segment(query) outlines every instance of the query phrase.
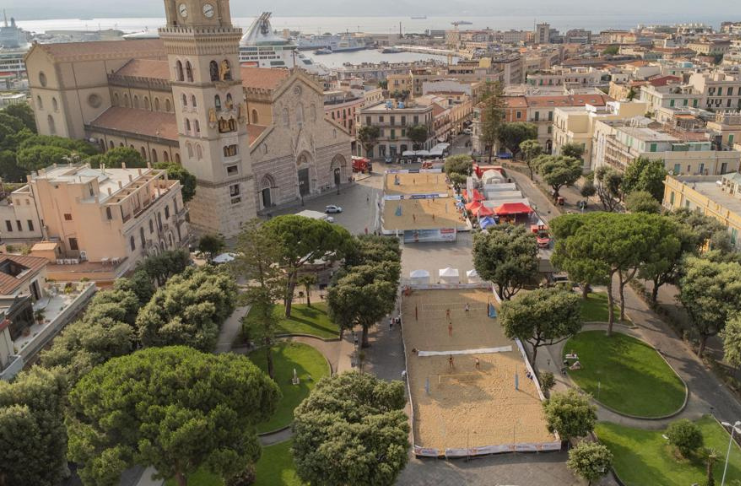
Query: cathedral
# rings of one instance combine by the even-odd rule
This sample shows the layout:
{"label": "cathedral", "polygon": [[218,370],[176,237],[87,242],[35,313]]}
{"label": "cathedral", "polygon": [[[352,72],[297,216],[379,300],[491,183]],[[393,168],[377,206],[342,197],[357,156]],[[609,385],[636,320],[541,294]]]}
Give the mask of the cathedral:
{"label": "cathedral", "polygon": [[159,30],[159,39],[60,44],[35,44],[25,58],[39,133],[84,139],[98,145],[102,151],[117,147],[131,147],[152,163],[167,161],[179,162],[198,179],[197,196],[189,203],[191,227],[199,233],[220,233],[228,237],[238,234],[241,224],[261,213],[335,188],[351,177],[351,137],[342,126],[324,117],[322,86],[300,69],[271,69],[239,66],[241,30],[232,26],[228,0],[165,0],[167,24]]}

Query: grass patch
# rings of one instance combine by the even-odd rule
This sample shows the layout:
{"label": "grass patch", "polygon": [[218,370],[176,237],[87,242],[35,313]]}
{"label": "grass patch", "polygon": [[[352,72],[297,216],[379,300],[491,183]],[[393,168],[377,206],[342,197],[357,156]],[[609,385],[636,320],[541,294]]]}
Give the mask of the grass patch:
{"label": "grass patch", "polygon": [[[272,354],[274,366],[275,381],[281,389],[283,396],[278,405],[277,411],[268,422],[258,425],[257,429],[259,433],[269,432],[290,425],[293,421],[293,413],[295,408],[306,398],[316,382],[330,373],[329,367],[323,355],[313,347],[301,343],[283,342],[272,347]],[[263,347],[249,354],[249,359],[267,374],[266,351]],[[300,379],[300,385],[292,385],[293,369]]]}
{"label": "grass patch", "polygon": [[[276,329],[276,334],[305,334],[314,336],[325,339],[337,338],[339,334],[339,327],[329,319],[326,303],[320,302],[318,303],[312,303],[312,307],[309,307],[305,304],[292,304],[292,318],[284,318],[285,308],[281,305],[275,305],[273,308],[273,314],[280,319]],[[258,318],[259,312],[254,304],[246,318],[245,323],[248,329],[259,324]]]}
{"label": "grass patch", "polygon": [[[672,448],[662,436],[665,431],[655,431],[629,428],[612,423],[597,423],[596,432],[600,441],[610,449],[614,456],[614,467],[621,480],[628,486],[662,485],[667,486],[676,485],[706,484],[706,464],[700,459],[677,459]],[[728,433],[710,417],[706,416],[697,422],[701,429],[705,440],[705,447],[715,449],[719,457],[714,467],[714,476],[716,484],[720,484],[729,440]],[[734,479],[741,480],[741,449],[735,445],[731,451],[726,481],[726,486]]]}
{"label": "grass patch", "polygon": [[607,337],[604,331],[586,331],[579,334],[568,341],[564,347],[564,353],[576,352],[583,369],[568,372],[578,386],[609,407],[619,412],[642,417],[658,417],[667,415],[676,411],[682,406],[685,396],[684,385],[671,368],[651,346],[635,338],[619,333]]}
{"label": "grass patch", "polygon": [[[607,308],[608,308],[607,297],[606,293],[598,292],[600,293],[589,293],[586,299],[582,299],[581,304],[581,317],[584,322],[607,322],[609,318]],[[619,306],[614,304],[613,305],[613,316],[616,322],[619,321],[620,313]]]}
{"label": "grass patch", "polygon": [[291,440],[263,448],[262,455],[256,466],[256,481],[253,486],[303,486],[303,483],[297,475],[290,450],[292,443]]}

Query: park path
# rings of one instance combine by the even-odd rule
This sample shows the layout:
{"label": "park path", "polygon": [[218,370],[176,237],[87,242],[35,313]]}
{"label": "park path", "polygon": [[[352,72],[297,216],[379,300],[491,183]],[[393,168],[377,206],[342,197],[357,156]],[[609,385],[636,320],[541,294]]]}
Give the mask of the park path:
{"label": "park path", "polygon": [[[678,416],[684,418],[697,418],[704,414],[714,414],[719,420],[734,422],[741,419],[741,405],[736,399],[694,353],[686,343],[676,336],[675,332],[655,314],[630,286],[626,286],[625,292],[626,302],[626,312],[635,326],[638,337],[652,346],[661,353],[675,371],[685,382],[689,389],[688,407]],[[549,220],[559,215],[560,211],[534,184],[526,175],[508,170],[508,175],[514,179],[524,194],[536,203],[544,220]],[[551,370],[557,378],[557,390],[572,386],[562,380],[560,374],[560,350],[548,349],[538,353],[538,368]],[[608,420],[627,425],[633,420],[610,412],[600,407],[600,419]],[[661,421],[647,421],[641,420],[633,425],[642,428],[662,428]],[[674,297],[670,288],[660,290],[661,303],[667,303]],[[572,187],[561,191],[567,199],[577,198],[577,192]],[[598,209],[592,204],[592,209]]]}

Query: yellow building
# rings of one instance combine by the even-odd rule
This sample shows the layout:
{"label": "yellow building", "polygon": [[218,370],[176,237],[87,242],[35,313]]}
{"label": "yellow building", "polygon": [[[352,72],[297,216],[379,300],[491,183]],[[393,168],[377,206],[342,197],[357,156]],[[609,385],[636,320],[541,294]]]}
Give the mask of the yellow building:
{"label": "yellow building", "polygon": [[738,237],[741,230],[741,174],[732,173],[721,176],[667,176],[665,182],[665,189],[663,204],[665,208],[670,209],[685,208],[698,211],[717,220],[727,227],[734,245],[741,248],[741,242]]}

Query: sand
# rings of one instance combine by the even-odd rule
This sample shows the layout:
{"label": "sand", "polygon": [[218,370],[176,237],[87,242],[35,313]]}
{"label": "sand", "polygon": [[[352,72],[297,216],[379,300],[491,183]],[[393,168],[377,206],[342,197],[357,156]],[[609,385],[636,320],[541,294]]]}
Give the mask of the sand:
{"label": "sand", "polygon": [[[383,229],[388,230],[408,230],[454,228],[465,229],[467,225],[466,221],[456,208],[454,198],[437,198],[433,199],[391,200],[384,201],[383,216]],[[396,216],[396,210],[400,205],[402,209],[402,216]]]}
{"label": "sand", "polygon": [[[384,187],[384,192],[389,195],[431,194],[445,194],[452,195],[452,191],[450,190],[446,181],[446,175],[442,173],[401,173],[399,174],[385,174]],[[400,185],[394,185],[395,176],[399,178]]]}
{"label": "sand", "polygon": [[[534,382],[527,378],[525,363],[515,343],[505,337],[497,320],[487,317],[487,303],[493,301],[492,293],[483,289],[457,290],[441,290],[415,291],[403,300],[403,335],[407,354],[408,378],[414,406],[414,425],[415,445],[442,450],[517,443],[538,443],[555,441],[554,435],[548,433],[540,399]],[[507,346],[512,345],[512,351],[492,354],[479,354],[454,357],[454,368],[450,367],[447,356],[419,357],[411,350],[445,351]],[[451,309],[452,338],[449,333],[446,309]],[[515,390],[515,374],[519,375],[519,390]],[[430,395],[424,388],[428,378],[430,386]],[[465,303],[470,305],[470,312],[465,312]],[[475,358],[479,359],[479,370],[475,365]],[[415,306],[418,316],[415,320]]]}

